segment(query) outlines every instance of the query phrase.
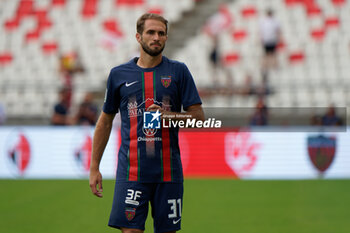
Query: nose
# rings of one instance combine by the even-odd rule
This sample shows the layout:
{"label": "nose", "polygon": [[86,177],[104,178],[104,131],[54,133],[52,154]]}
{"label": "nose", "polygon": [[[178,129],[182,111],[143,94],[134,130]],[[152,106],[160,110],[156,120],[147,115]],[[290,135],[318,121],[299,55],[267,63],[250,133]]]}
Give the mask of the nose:
{"label": "nose", "polygon": [[159,40],[160,36],[158,33],[155,33],[153,39],[157,41]]}

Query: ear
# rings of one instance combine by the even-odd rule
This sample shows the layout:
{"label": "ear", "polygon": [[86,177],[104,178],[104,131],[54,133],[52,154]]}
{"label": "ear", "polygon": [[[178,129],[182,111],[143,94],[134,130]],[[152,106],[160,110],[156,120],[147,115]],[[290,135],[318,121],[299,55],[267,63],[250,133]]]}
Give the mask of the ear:
{"label": "ear", "polygon": [[136,34],[135,36],[137,41],[140,42],[141,40],[141,34],[137,33]]}

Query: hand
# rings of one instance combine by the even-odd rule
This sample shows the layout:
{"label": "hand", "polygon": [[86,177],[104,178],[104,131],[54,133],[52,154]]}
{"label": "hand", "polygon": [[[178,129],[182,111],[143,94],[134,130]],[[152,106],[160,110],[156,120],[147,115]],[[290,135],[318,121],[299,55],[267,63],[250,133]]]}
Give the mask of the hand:
{"label": "hand", "polygon": [[[95,170],[97,171],[90,171],[90,181],[89,179],[90,188],[93,194],[98,197],[101,198],[103,197],[102,192],[103,192],[102,183],[102,176],[99,170]],[[96,187],[97,185],[98,187],[98,188]]]}
{"label": "hand", "polygon": [[150,105],[147,109],[147,111],[155,111],[160,110],[158,111],[162,113],[163,109],[162,110],[161,106],[154,104]]}
{"label": "hand", "polygon": [[167,116],[172,116],[175,114],[171,113],[173,112],[167,111],[163,108],[158,105],[154,104],[150,105],[147,109],[147,111],[157,112],[156,111],[158,110],[161,114],[161,119],[166,119],[170,118]]}

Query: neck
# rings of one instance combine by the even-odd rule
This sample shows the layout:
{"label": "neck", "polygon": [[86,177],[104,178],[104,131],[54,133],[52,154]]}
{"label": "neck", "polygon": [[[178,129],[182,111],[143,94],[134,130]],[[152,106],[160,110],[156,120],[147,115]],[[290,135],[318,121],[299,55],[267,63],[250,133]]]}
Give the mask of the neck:
{"label": "neck", "polygon": [[162,54],[160,54],[157,56],[153,57],[143,51],[142,50],[139,58],[137,62],[137,65],[142,68],[152,68],[156,66],[161,63],[162,59]]}

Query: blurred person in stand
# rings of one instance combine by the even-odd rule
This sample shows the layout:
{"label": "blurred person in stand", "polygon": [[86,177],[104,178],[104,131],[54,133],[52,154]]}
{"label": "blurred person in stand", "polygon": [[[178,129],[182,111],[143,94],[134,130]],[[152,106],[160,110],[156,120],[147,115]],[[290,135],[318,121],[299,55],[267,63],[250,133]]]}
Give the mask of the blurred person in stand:
{"label": "blurred person in stand", "polygon": [[340,117],[336,114],[336,110],[334,106],[332,104],[328,109],[326,113],[321,117],[321,122],[323,126],[338,126],[343,125],[343,121],[341,117]]}
{"label": "blurred person in stand", "polygon": [[66,88],[62,88],[59,92],[59,99],[58,103],[55,104],[53,114],[51,118],[51,124],[54,125],[61,126],[65,125],[69,125],[72,123],[70,117],[69,118],[70,100],[70,90]]}
{"label": "blurred person in stand", "polygon": [[84,68],[81,61],[79,54],[76,52],[71,52],[73,53],[68,53],[60,56],[60,59],[59,70],[63,78],[63,84],[65,88],[69,91],[69,95],[68,106],[72,105],[71,104],[73,92],[73,79],[75,74],[78,73],[84,72]]}
{"label": "blurred person in stand", "polygon": [[5,108],[1,102],[0,103],[0,125],[3,125],[5,123],[6,119],[6,115]]}
{"label": "blurred person in stand", "polygon": [[268,109],[264,101],[263,97],[259,97],[254,113],[250,120],[250,126],[264,126],[268,125]]}
{"label": "blurred person in stand", "polygon": [[76,124],[81,125],[95,125],[98,118],[98,109],[95,103],[94,102],[94,97],[93,93],[89,92],[85,95],[83,102],[79,105],[79,107],[78,111],[75,117]]}
{"label": "blurred person in stand", "polygon": [[247,73],[245,76],[244,82],[243,86],[239,89],[239,94],[246,95],[250,95],[255,94],[255,89],[256,89],[253,83],[252,76],[251,74]]}
{"label": "blurred person in stand", "polygon": [[276,50],[278,45],[281,40],[281,31],[280,22],[275,18],[274,13],[272,9],[267,9],[266,11],[266,15],[262,20],[260,23],[260,33],[261,41],[264,51],[264,55],[262,63],[262,69],[263,73],[267,73],[268,71],[272,69],[276,69],[278,67]]}
{"label": "blurred person in stand", "polygon": [[267,95],[271,93],[271,89],[268,84],[267,81],[266,76],[263,76],[261,82],[261,83],[255,85],[253,82],[253,78],[251,74],[250,73],[246,73],[246,74],[243,86],[242,86],[238,92],[239,94],[246,95],[255,95],[262,96]]}
{"label": "blurred person in stand", "polygon": [[[208,56],[211,66],[212,77],[212,81],[213,85],[209,88],[213,92],[212,87],[218,92],[226,94],[232,94],[233,79],[231,74],[229,70],[224,70],[221,60],[221,56],[219,47],[220,43],[219,37],[222,32],[231,28],[232,24],[232,17],[228,7],[224,4],[221,4],[219,7],[217,12],[209,18],[203,28],[204,33],[208,35],[212,42],[212,46]],[[223,85],[218,76],[219,73],[222,69],[225,76],[226,81],[224,85]]]}

